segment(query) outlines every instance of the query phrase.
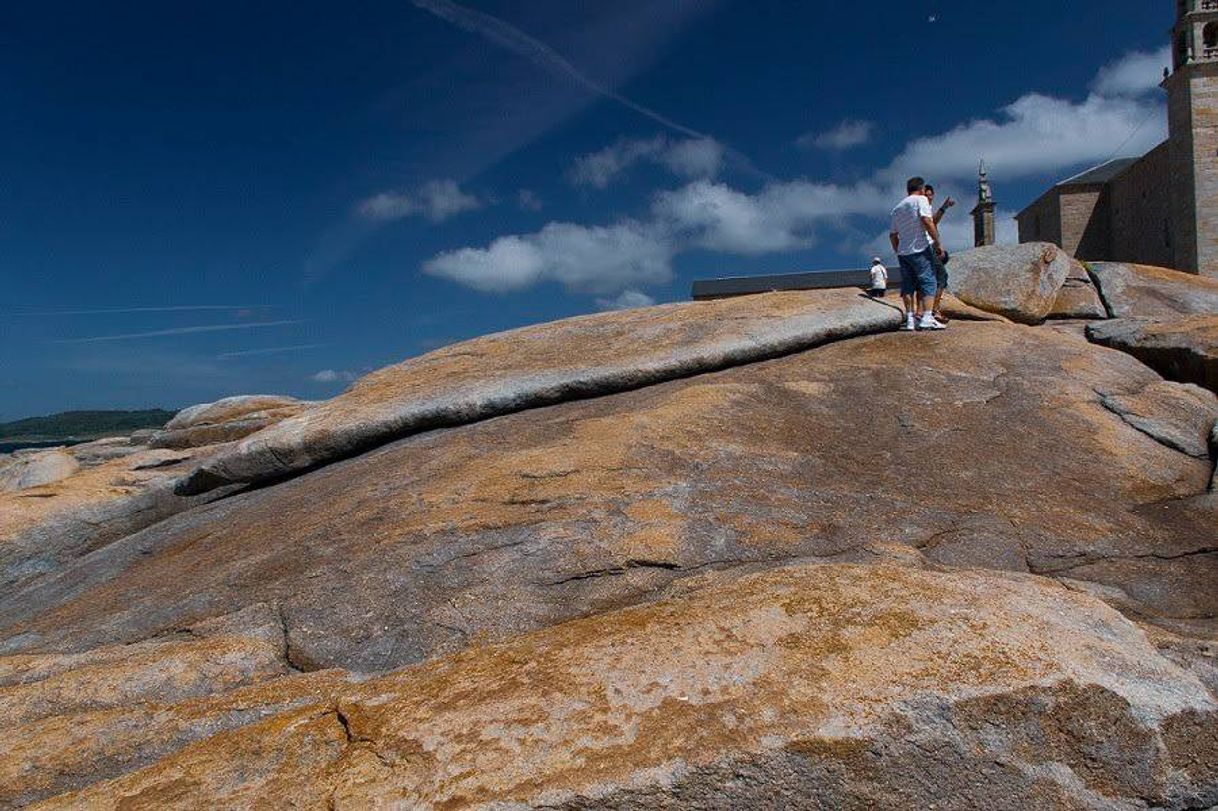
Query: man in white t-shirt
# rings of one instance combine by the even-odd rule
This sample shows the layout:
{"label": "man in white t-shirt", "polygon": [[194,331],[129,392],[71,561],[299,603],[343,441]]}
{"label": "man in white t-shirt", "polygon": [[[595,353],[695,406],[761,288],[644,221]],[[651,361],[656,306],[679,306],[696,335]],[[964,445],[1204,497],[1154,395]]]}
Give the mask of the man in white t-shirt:
{"label": "man in white t-shirt", "polygon": [[927,308],[933,302],[937,289],[937,284],[933,256],[942,257],[942,242],[930,203],[925,194],[926,183],[922,177],[913,177],[907,183],[908,196],[893,209],[891,219],[890,240],[901,264],[901,293],[905,305],[906,321],[903,329],[910,331],[917,329],[938,330],[945,328]]}
{"label": "man in white t-shirt", "polygon": [[880,257],[873,257],[870,273],[870,288],[868,294],[876,298],[882,298],[886,294],[888,279],[888,272]]}

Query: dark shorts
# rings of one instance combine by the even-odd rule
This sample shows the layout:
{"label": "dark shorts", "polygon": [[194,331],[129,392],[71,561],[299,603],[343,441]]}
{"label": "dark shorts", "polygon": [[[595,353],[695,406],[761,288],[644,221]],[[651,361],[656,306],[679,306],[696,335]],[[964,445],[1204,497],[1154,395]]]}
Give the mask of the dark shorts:
{"label": "dark shorts", "polygon": [[931,254],[932,262],[934,267],[937,290],[943,291],[947,289],[949,277],[945,265],[941,260],[936,252],[931,248]]}
{"label": "dark shorts", "polygon": [[887,291],[886,288],[872,288],[867,291],[869,296],[876,298],[881,298],[885,297]]}
{"label": "dark shorts", "polygon": [[936,274],[932,257],[934,253],[933,248],[929,248],[919,253],[899,256],[901,271],[901,292],[904,297],[918,293],[927,298],[933,297],[937,289]]}

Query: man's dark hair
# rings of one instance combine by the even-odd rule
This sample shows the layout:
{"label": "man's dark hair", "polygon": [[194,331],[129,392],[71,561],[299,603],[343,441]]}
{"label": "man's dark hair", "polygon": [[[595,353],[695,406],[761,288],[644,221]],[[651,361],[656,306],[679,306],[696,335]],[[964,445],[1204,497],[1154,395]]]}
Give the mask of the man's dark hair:
{"label": "man's dark hair", "polygon": [[932,184],[927,183],[924,187],[924,190],[928,192],[934,192],[934,188]]}
{"label": "man's dark hair", "polygon": [[910,178],[907,182],[907,192],[910,194],[914,194],[924,189],[926,184],[924,178],[918,176]]}

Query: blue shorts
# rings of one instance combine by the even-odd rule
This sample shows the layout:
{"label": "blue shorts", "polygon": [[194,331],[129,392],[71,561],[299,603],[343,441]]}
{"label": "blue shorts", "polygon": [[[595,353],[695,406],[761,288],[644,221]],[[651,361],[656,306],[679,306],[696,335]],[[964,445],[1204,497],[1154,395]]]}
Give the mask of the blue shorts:
{"label": "blue shorts", "polygon": [[934,263],[932,258],[934,250],[932,246],[919,253],[898,256],[901,269],[901,292],[903,296],[909,296],[918,293],[927,298],[933,298],[937,290],[937,283]]}

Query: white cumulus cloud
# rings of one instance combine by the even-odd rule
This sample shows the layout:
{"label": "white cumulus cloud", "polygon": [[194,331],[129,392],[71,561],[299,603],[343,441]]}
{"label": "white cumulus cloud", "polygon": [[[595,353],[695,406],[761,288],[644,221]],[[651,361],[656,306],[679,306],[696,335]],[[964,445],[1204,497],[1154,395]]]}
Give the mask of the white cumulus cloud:
{"label": "white cumulus cloud", "polygon": [[361,202],[357,209],[361,216],[372,221],[385,222],[419,216],[425,217],[433,222],[442,222],[464,212],[483,208],[484,201],[473,195],[464,192],[453,179],[430,181],[413,193],[393,191],[380,193]]}
{"label": "white cumulus cloud", "polygon": [[440,254],[424,264],[424,272],[452,280],[483,292],[507,292],[545,281],[558,282],[571,291],[606,294],[637,286],[666,282],[671,276],[671,264],[674,248],[666,236],[647,225],[631,221],[626,221],[607,227],[551,223],[535,234],[499,237],[485,248],[465,248]]}
{"label": "white cumulus cloud", "polygon": [[1102,68],[1098,73],[1092,85],[1092,90],[1099,95],[1110,97],[1124,96],[1135,97],[1144,95],[1157,89],[1163,78],[1163,70],[1171,65],[1171,51],[1169,45],[1153,52],[1132,52]]}
{"label": "white cumulus cloud", "polygon": [[649,139],[624,139],[601,150],[577,158],[567,176],[574,185],[605,189],[623,173],[640,162],[647,162],[665,167],[674,174],[686,178],[713,178],[722,170],[726,149],[714,139],[705,138],[674,141],[664,136]]}
{"label": "white cumulus cloud", "polygon": [[875,126],[873,122],[860,120],[846,119],[829,131],[818,133],[808,133],[799,137],[796,142],[799,147],[806,149],[818,149],[840,151],[860,146],[870,142],[873,136]]}
{"label": "white cumulus cloud", "polygon": [[876,213],[889,204],[887,196],[869,184],[846,187],[799,180],[783,183],[771,183],[755,194],[747,194],[723,184],[699,181],[677,190],[658,194],[653,205],[653,213],[666,229],[681,236],[690,244],[721,252],[752,255],[788,250],[812,245],[817,225],[856,214]]}

